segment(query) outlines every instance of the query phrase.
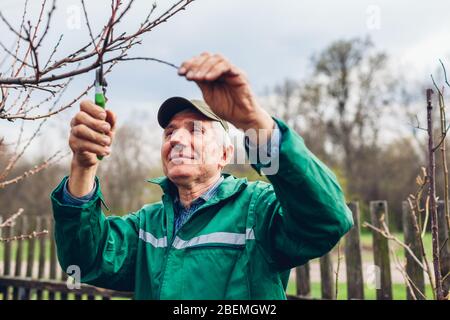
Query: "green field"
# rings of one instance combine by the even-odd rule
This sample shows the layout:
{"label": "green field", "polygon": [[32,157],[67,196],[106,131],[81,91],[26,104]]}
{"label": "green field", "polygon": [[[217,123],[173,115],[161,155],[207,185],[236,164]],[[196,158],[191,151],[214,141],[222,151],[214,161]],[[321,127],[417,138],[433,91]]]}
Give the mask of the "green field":
{"label": "green field", "polygon": [[[405,286],[401,284],[393,284],[393,294],[394,300],[406,300],[406,293]],[[315,282],[311,284],[311,298],[321,298],[321,292],[320,283]],[[347,300],[346,284],[342,283],[339,283],[338,294],[338,300]],[[364,291],[366,300],[376,300],[376,294],[375,290],[367,287],[366,286]],[[296,290],[295,283],[289,282],[287,290],[287,294],[294,295]],[[432,298],[431,286],[427,286],[426,291],[426,295],[428,299]],[[67,298],[69,300],[75,300],[75,294],[69,294]],[[48,292],[44,291],[43,294],[43,300],[48,300]],[[60,293],[56,293],[55,296],[56,299],[60,299]],[[32,294],[32,300],[36,299],[36,293]],[[119,299],[121,300],[126,298],[111,298],[114,300]],[[100,296],[96,296],[96,300],[102,299]],[[0,293],[0,300],[2,299],[2,295]],[[88,299],[85,295],[83,299]]]}
{"label": "green field", "polygon": [[[373,247],[372,238],[372,234],[368,232],[362,232],[361,235],[361,243],[363,255],[362,256],[363,261],[373,261],[373,253],[371,248]],[[432,258],[432,241],[430,233],[426,233],[423,239],[426,255],[430,262]],[[389,245],[394,249],[397,257],[403,260],[405,256],[404,253],[404,249],[397,244],[392,241],[389,241]],[[393,233],[396,237],[402,241],[404,240],[403,233],[397,233]]]}
{"label": "green field", "polygon": [[[406,289],[404,284],[400,284],[396,283],[398,284],[393,284],[393,300],[406,300]],[[314,282],[311,285],[311,298],[321,298],[321,290],[320,283]],[[339,283],[338,292],[338,300],[347,300],[347,285],[344,283]],[[364,291],[365,300],[376,300],[376,290],[365,286]],[[295,295],[296,291],[295,283],[293,281],[289,281],[286,293],[291,295]],[[427,285],[426,288],[426,293],[427,299],[432,299],[433,295],[432,296],[431,286]]]}
{"label": "green field", "polygon": [[[28,256],[29,241],[25,240],[22,244],[23,245],[22,254],[22,261],[26,261]],[[17,254],[17,250],[18,242],[16,241],[12,241],[10,245],[11,245],[11,258],[14,262],[15,261]],[[45,239],[45,255],[47,260],[50,259],[50,248],[51,242],[49,239]],[[35,252],[34,261],[39,261],[39,245],[36,240],[35,245]],[[4,255],[5,247],[4,243],[0,243],[0,261],[4,261]]]}

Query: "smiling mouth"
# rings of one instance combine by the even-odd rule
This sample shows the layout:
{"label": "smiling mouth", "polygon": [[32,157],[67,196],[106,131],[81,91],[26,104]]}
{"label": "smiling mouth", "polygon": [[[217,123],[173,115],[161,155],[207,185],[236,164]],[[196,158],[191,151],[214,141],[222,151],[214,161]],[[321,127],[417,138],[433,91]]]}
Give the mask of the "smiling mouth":
{"label": "smiling mouth", "polygon": [[196,159],[192,156],[174,155],[169,157],[169,161],[176,162],[174,163],[181,162],[184,160],[194,160]]}

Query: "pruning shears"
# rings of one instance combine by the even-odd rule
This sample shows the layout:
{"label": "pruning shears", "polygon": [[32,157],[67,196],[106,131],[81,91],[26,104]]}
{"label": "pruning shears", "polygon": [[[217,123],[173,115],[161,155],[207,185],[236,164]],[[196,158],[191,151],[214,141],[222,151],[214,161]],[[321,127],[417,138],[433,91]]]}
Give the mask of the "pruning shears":
{"label": "pruning shears", "polygon": [[[102,60],[98,69],[96,69],[95,88],[95,104],[105,109],[106,103],[106,95],[105,97],[107,83],[106,82],[104,78],[103,71],[103,65]],[[97,155],[97,159],[102,160],[104,156],[101,156]]]}

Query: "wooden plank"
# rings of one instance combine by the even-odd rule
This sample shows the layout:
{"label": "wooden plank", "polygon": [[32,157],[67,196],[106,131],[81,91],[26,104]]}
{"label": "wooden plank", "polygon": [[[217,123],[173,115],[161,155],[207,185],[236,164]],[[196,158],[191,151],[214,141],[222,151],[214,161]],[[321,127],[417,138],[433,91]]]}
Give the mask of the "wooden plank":
{"label": "wooden plank", "polygon": [[[3,269],[4,271],[3,275],[11,275],[11,264],[12,256],[11,258],[12,250],[12,243],[10,240],[9,242],[5,242],[4,249],[5,254],[4,259]],[[14,228],[15,227],[4,227],[6,228],[2,228],[4,233],[4,238],[9,238],[13,236]],[[5,220],[9,217],[7,216],[6,215]]]}
{"label": "wooden plank", "polygon": [[[19,277],[23,274],[21,274],[23,258],[22,260],[24,241],[22,240],[16,240],[15,242],[17,246],[16,247],[15,266],[14,275]],[[25,234],[27,226],[26,225],[27,221],[26,220],[26,216],[21,215],[16,221],[17,230],[16,232],[18,236],[21,235]]]}
{"label": "wooden plank", "polygon": [[345,257],[346,265],[347,287],[347,296],[349,300],[354,299],[364,299],[364,284],[362,266],[362,260],[360,238],[360,217],[359,202],[352,202],[347,204],[352,213],[354,222],[354,227],[349,231],[345,237]]}
{"label": "wooden plank", "polygon": [[[66,283],[67,283],[67,281],[68,277],[66,273],[62,270],[61,277],[61,281],[62,281]],[[61,295],[61,300],[67,300],[68,298],[68,294],[64,292],[62,292]]]}
{"label": "wooden plank", "polygon": [[[3,256],[1,257],[3,262],[2,269],[2,273],[1,271],[0,275],[4,274],[5,270],[5,260],[6,262],[5,253],[5,244],[4,242],[0,242],[0,246],[4,247],[2,248],[4,249],[0,251],[3,252]],[[0,283],[0,294],[2,298],[2,300],[7,300],[7,292],[8,288]],[[4,231],[7,229],[5,228],[0,228],[0,237],[6,237],[6,233]],[[0,223],[1,223],[7,218],[0,215]]]}
{"label": "wooden plank", "polygon": [[[0,282],[13,287],[22,287],[30,289],[35,288],[41,291],[46,290],[53,292],[59,292],[72,293],[73,291],[67,287],[66,283],[58,280],[46,279],[34,279],[23,277],[4,276],[0,276]],[[98,295],[110,297],[117,297],[132,298],[134,293],[128,292],[118,291],[100,288],[92,286],[85,284],[81,284],[80,293],[94,296]]]}
{"label": "wooden plank", "polygon": [[[22,240],[18,240],[18,245],[19,245],[16,258],[17,263],[16,264],[16,275],[20,277],[24,276],[27,268],[27,263],[28,261],[26,255],[26,249],[29,245],[29,239],[24,239]],[[24,235],[28,234],[29,228],[29,218],[27,215],[23,215],[20,217],[21,221],[20,235]],[[27,300],[27,294],[26,289],[22,287],[17,287],[17,300]]]}
{"label": "wooden plank", "polygon": [[[0,241],[0,261],[4,261],[4,249],[2,251],[2,248],[4,248],[4,243],[3,241]],[[0,228],[0,237],[1,239],[4,235],[3,234],[3,230],[6,228]],[[4,220],[3,221],[3,217],[0,213],[0,226]],[[0,270],[1,271],[0,274],[1,276],[3,273],[3,264]]]}
{"label": "wooden plank", "polygon": [[75,299],[78,300],[83,300],[83,295],[81,290],[77,289],[73,290],[76,292],[75,295]]}
{"label": "wooden plank", "polygon": [[83,300],[83,295],[81,293],[77,293],[76,295],[75,293],[75,300]]}
{"label": "wooden plank", "polygon": [[[38,243],[39,247],[39,251],[38,272],[38,279],[43,279],[45,276],[46,251],[46,237],[39,237]],[[42,230],[47,229],[46,221],[45,221],[44,217],[38,215],[37,220],[38,230]],[[41,300],[43,298],[43,294],[42,290],[37,289],[36,292],[36,296],[37,300]]]}
{"label": "wooden plank", "polygon": [[450,284],[450,245],[449,232],[447,223],[447,219],[445,215],[445,205],[444,201],[438,201],[437,214],[438,212],[438,234],[440,250],[440,265],[443,282],[442,283],[443,293],[445,297],[449,294]]}
{"label": "wooden plank", "polygon": [[[56,247],[53,235],[54,234],[53,229],[54,228],[53,223],[53,217],[51,216],[47,216],[46,219],[48,227],[49,233],[48,241],[50,241],[50,258],[49,256],[50,270],[49,279],[56,280],[57,276],[56,272],[58,263],[56,255]],[[54,300],[55,298],[55,292],[50,291],[49,294],[49,300]]]}
{"label": "wooden plank", "polygon": [[287,301],[288,300],[307,300],[305,301],[317,300],[315,301],[322,300],[318,298],[314,298],[309,296],[304,296],[292,295],[286,294]]}
{"label": "wooden plank", "polygon": [[[22,276],[21,272],[22,268],[22,257],[23,253],[24,241],[22,240],[17,240],[15,241],[14,241],[16,245],[15,252],[15,263],[14,274],[17,278]],[[16,221],[16,235],[19,236],[24,234],[26,229],[26,217],[22,215]],[[12,292],[13,296],[12,299],[15,300],[19,300],[19,292],[20,288],[16,287],[14,287]]]}
{"label": "wooden plank", "polygon": [[[414,297],[419,300],[424,300],[423,294],[425,294],[425,290],[424,271],[410,254],[409,254],[405,248],[406,266],[405,270],[414,285],[411,285],[414,295],[412,295],[410,289],[406,288],[407,296],[407,300],[414,300]],[[420,247],[420,242],[416,235],[416,231],[414,227],[413,218],[410,206],[407,201],[402,201],[402,219],[404,238],[404,243],[409,246],[414,255],[423,263],[423,258]]]}
{"label": "wooden plank", "polygon": [[320,267],[321,283],[321,287],[322,299],[335,299],[335,279],[334,277],[331,251],[320,258]]}
{"label": "wooden plank", "polygon": [[[66,283],[67,283],[68,277],[67,273],[61,268],[58,261],[57,254],[56,242],[54,236],[54,225],[55,221],[54,220],[52,216],[52,232],[50,236],[50,239],[53,253],[55,268],[56,269],[60,271],[60,275],[59,276],[60,280]],[[66,292],[61,292],[60,297],[61,300],[67,300],[68,298],[68,293]],[[58,275],[55,277],[58,278]]]}
{"label": "wooden plank", "polygon": [[296,292],[298,296],[302,296],[306,297],[311,295],[311,290],[310,271],[310,267],[309,262],[301,266],[297,267],[296,268],[296,288],[297,286]]}
{"label": "wooden plank", "polygon": [[[373,231],[373,251],[376,270],[379,270],[379,275],[377,271],[376,276],[379,276],[380,283],[380,287],[376,289],[376,294],[377,300],[392,300],[392,284],[388,240],[377,232]],[[388,211],[387,202],[379,200],[380,201],[371,201],[370,204],[371,224],[378,228],[383,229],[381,221],[383,220],[388,226]]]}
{"label": "wooden plank", "polygon": [[10,300],[11,298],[11,294],[10,290],[11,288],[6,284],[4,284],[2,290],[1,295],[2,293],[2,300]]}
{"label": "wooden plank", "polygon": [[[33,278],[33,274],[34,270],[36,254],[35,253],[36,242],[36,238],[28,239],[27,265],[26,272],[25,276],[29,278]],[[28,225],[29,229],[28,229],[27,233],[30,234],[34,231],[37,231],[36,226],[37,226],[36,217],[36,216],[32,215],[34,216],[28,216],[29,220],[28,221]],[[25,293],[27,299],[31,299],[32,291],[28,289],[27,289]]]}

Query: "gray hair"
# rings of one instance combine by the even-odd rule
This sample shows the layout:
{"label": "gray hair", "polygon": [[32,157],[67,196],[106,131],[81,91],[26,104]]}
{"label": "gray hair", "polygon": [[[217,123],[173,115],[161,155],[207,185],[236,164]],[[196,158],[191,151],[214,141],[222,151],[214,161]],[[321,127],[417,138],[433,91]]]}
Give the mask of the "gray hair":
{"label": "gray hair", "polygon": [[212,121],[212,127],[215,133],[215,135],[217,139],[218,144],[226,148],[232,144],[232,142],[230,137],[228,133],[222,125],[217,121]]}

